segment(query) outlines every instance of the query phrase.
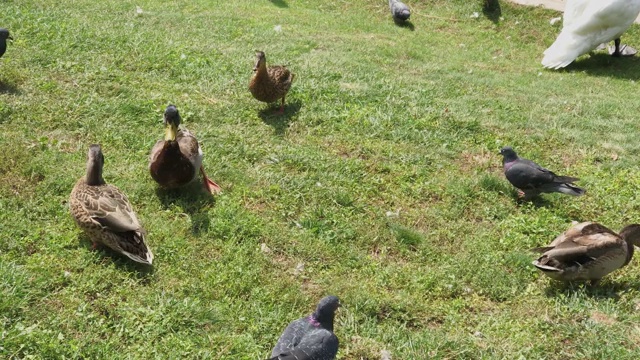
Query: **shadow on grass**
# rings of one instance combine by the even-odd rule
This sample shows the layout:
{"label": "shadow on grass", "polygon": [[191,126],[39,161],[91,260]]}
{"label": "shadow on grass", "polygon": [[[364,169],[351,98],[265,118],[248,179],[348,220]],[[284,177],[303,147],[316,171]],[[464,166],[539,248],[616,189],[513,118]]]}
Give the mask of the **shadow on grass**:
{"label": "shadow on grass", "polygon": [[80,245],[88,251],[92,252],[96,252],[104,259],[112,262],[119,269],[134,275],[137,278],[143,280],[143,284],[149,284],[152,276],[155,270],[153,265],[148,265],[136,262],[102,244],[98,244],[94,249],[92,240],[83,232],[78,238]]}
{"label": "shadow on grass", "polygon": [[298,100],[295,101],[287,104],[285,104],[284,113],[282,114],[277,113],[277,109],[280,107],[270,107],[266,109],[260,111],[258,115],[264,123],[274,128],[275,133],[282,136],[288,127],[292,117],[296,115],[299,111],[303,104]]}
{"label": "shadow on grass", "polygon": [[544,196],[539,195],[531,199],[524,200],[526,199],[519,197],[518,193],[516,190],[512,190],[511,196],[514,198],[519,205],[527,203],[533,204],[532,205],[537,208],[543,207],[547,207],[552,203],[543,197]]}
{"label": "shadow on grass", "polygon": [[483,9],[483,13],[485,17],[492,21],[494,24],[498,24],[500,20],[501,14],[502,16],[499,0],[484,0]]}
{"label": "shadow on grass", "polygon": [[591,298],[598,299],[612,299],[617,301],[619,298],[619,292],[631,289],[640,290],[640,280],[610,281],[604,279],[601,283],[594,286],[590,282],[584,281],[565,282],[551,281],[545,290],[545,294],[550,297],[555,297],[561,295],[571,298],[583,294]]}
{"label": "shadow on grass", "polygon": [[415,26],[408,20],[405,21],[396,19],[394,17],[394,23],[399,27],[407,28],[412,31],[415,31]]}
{"label": "shadow on grass", "polygon": [[173,205],[180,207],[191,218],[191,230],[193,234],[199,234],[208,231],[210,224],[210,220],[208,214],[205,210],[209,207],[215,205],[215,200],[214,196],[205,191],[202,184],[202,180],[198,178],[182,188],[168,190],[157,187],[155,192],[165,209]]}
{"label": "shadow on grass", "polygon": [[15,84],[9,83],[2,80],[0,80],[0,93],[5,94],[19,95],[21,93],[20,91]]}
{"label": "shadow on grass", "polygon": [[613,57],[605,51],[594,53],[587,57],[581,58],[571,64],[565,69],[555,71],[562,72],[584,72],[593,76],[603,76],[631,80],[640,80],[640,59],[637,55],[632,57]]}
{"label": "shadow on grass", "polygon": [[508,195],[519,205],[524,205],[528,203],[537,208],[550,206],[548,205],[552,204],[541,195],[539,195],[531,199],[526,200],[519,196],[517,189],[507,183],[500,178],[490,175],[484,175],[479,182],[480,187],[486,190]]}
{"label": "shadow on grass", "polygon": [[282,8],[287,8],[289,7],[286,1],[284,0],[268,0],[271,2],[276,6]]}

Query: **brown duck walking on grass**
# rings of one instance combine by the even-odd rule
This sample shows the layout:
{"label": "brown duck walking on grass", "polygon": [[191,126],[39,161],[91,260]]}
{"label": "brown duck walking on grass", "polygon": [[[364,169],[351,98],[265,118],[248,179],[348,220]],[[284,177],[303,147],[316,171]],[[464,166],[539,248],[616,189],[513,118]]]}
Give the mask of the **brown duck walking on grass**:
{"label": "brown duck walking on grass", "polygon": [[203,158],[203,153],[195,136],[186,129],[179,129],[181,118],[177,108],[173,105],[168,105],[164,113],[164,122],[166,129],[166,134],[164,140],[157,141],[151,151],[149,167],[151,176],[161,187],[169,189],[180,187],[189,183],[197,177],[198,169],[202,175],[205,190],[211,193],[220,193],[221,189],[219,185],[214,182],[207,177],[202,164]]}
{"label": "brown duck walking on grass", "polygon": [[583,222],[573,226],[555,239],[549,246],[531,249],[542,254],[533,264],[546,275],[553,279],[562,281],[591,280],[592,285],[598,284],[601,278],[614,271],[625,266],[631,261],[634,251],[634,246],[640,246],[640,224],[632,224],[625,227],[618,234],[600,224],[589,222]]}
{"label": "brown duck walking on grass", "polygon": [[253,69],[254,73],[249,84],[249,89],[255,99],[264,102],[271,103],[281,99],[281,105],[279,111],[281,115],[284,111],[285,97],[290,88],[295,75],[289,71],[286,67],[277,65],[267,67],[265,53],[261,51],[256,51],[256,62]]}
{"label": "brown duck walking on grass", "polygon": [[140,263],[151,265],[153,260],[153,254],[146,244],[144,232],[125,194],[115,186],[105,183],[102,174],[104,159],[100,145],[93,145],[89,147],[86,175],[78,180],[71,193],[69,202],[71,214],[77,224],[89,237],[94,242],[94,247],[100,243],[133,260]]}

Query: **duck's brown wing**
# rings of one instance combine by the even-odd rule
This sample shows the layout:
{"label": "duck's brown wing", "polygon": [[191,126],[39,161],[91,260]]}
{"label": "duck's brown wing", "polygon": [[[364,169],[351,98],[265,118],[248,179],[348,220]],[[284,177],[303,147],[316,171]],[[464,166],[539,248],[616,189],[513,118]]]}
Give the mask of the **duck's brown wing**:
{"label": "duck's brown wing", "polygon": [[624,240],[614,234],[607,232],[597,232],[592,234],[576,236],[559,244],[555,247],[545,252],[542,257],[551,258],[559,262],[567,264],[577,263],[582,264],[595,260],[613,251],[621,248],[625,246]]}
{"label": "duck's brown wing", "polygon": [[284,83],[291,82],[291,71],[284,66],[276,65],[275,66],[271,66],[268,68],[268,72],[270,77],[274,81],[278,83]]}
{"label": "duck's brown wing", "polygon": [[530,251],[539,253],[543,253],[548,251],[554,248],[559,244],[566,241],[570,238],[572,238],[581,234],[583,228],[594,223],[590,222],[581,222],[583,223],[578,223],[572,226],[556,237],[549,245],[541,247],[537,247],[530,250]]}
{"label": "duck's brown wing", "polygon": [[147,264],[151,264],[154,256],[145,243],[145,235],[140,223],[125,194],[120,191],[117,187],[110,185],[103,186],[90,188],[94,193],[84,198],[83,205],[88,212],[92,222],[103,229],[102,233],[103,241],[106,245],[123,254],[135,261]]}
{"label": "duck's brown wing", "polygon": [[164,146],[165,140],[158,140],[154,145],[150,153],[150,165],[155,162],[160,153]]}
{"label": "duck's brown wing", "polygon": [[177,135],[176,140],[178,141],[181,153],[191,161],[194,166],[197,165],[198,157],[202,156],[199,144],[197,139],[191,132],[186,129],[181,129]]}
{"label": "duck's brown wing", "polygon": [[560,243],[565,241],[570,238],[577,236],[581,234],[584,227],[593,224],[593,222],[583,222],[574,225],[555,238],[548,246],[553,247]]}
{"label": "duck's brown wing", "polygon": [[98,187],[88,187],[86,195],[82,200],[83,206],[93,221],[107,230],[115,232],[137,231],[142,228],[125,194],[121,192],[118,188],[112,185],[105,185]]}

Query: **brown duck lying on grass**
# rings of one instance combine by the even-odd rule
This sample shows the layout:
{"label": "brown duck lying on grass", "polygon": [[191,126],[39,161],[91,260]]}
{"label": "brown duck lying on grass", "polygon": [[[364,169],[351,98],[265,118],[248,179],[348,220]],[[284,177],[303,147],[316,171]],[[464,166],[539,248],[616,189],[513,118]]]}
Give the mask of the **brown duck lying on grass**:
{"label": "brown duck lying on grass", "polygon": [[78,180],[71,193],[69,202],[71,214],[77,224],[90,238],[94,243],[94,248],[99,242],[139,263],[151,265],[153,260],[153,254],[145,243],[144,232],[125,194],[116,187],[105,182],[102,176],[104,157],[101,151],[100,145],[90,145],[88,156],[86,175]]}
{"label": "brown duck lying on grass", "polygon": [[265,53],[261,51],[256,51],[256,62],[253,69],[254,73],[250,81],[249,89],[255,99],[264,102],[271,103],[281,99],[281,105],[278,113],[283,113],[284,109],[285,97],[290,88],[295,75],[288,70],[285,66],[266,66],[266,58]]}
{"label": "brown duck lying on grass", "polygon": [[546,275],[556,280],[564,281],[583,280],[591,280],[592,285],[598,284],[601,278],[614,271],[627,265],[630,261],[634,252],[634,246],[640,246],[640,224],[628,225],[617,234],[604,226],[596,223],[584,222],[573,226],[555,239],[549,246],[532,249],[543,254],[532,263]]}
{"label": "brown duck lying on grass", "polygon": [[179,129],[181,118],[178,111],[174,105],[168,105],[164,113],[164,122],[166,129],[165,139],[157,141],[151,151],[149,168],[152,177],[160,186],[170,189],[186,185],[196,178],[198,169],[202,175],[205,190],[211,193],[220,193],[221,189],[219,185],[214,182],[207,177],[202,166],[203,154],[196,137],[186,129]]}

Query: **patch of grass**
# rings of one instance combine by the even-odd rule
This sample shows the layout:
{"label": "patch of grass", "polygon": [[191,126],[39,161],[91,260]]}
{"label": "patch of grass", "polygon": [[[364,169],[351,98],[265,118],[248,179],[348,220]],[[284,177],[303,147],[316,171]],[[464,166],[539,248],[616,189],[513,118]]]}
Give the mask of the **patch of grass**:
{"label": "patch of grass", "polygon": [[[312,311],[318,298],[330,293],[340,296],[344,307],[338,314],[336,332],[342,343],[338,359],[373,359],[386,349],[397,359],[460,358],[637,359],[638,290],[636,261],[608,277],[595,289],[579,284],[557,285],[535,271],[528,249],[548,243],[573,221],[598,221],[615,229],[637,221],[640,155],[636,114],[640,59],[586,55],[563,71],[544,71],[538,61],[560,30],[548,21],[556,12],[492,2],[452,0],[412,2],[412,28],[394,25],[386,4],[363,0],[349,2],[236,0],[231,6],[200,0],[178,4],[154,1],[44,1],[4,1],[4,24],[15,38],[0,62],[0,348],[1,358],[266,358],[287,323]],[[153,269],[146,270],[103,248],[95,251],[68,215],[68,195],[76,180],[83,175],[87,146],[101,142],[106,159],[104,178],[126,192],[148,233],[148,241],[156,256]],[[201,139],[207,172],[225,191],[213,199],[203,194],[199,183],[174,191],[159,190],[147,174],[148,151],[162,135],[161,114],[168,102],[178,105],[186,126]],[[558,173],[577,176],[588,193],[577,199],[555,194],[522,203],[503,176],[499,148],[506,145]],[[273,107],[254,100],[247,91],[255,49],[265,50],[269,64],[286,64],[297,75],[283,116],[272,116]],[[635,39],[640,30],[634,25],[624,38]]]}
{"label": "patch of grass", "polygon": [[399,225],[390,226],[395,233],[397,241],[401,244],[414,248],[425,240],[424,236],[418,232],[409,228]]}

